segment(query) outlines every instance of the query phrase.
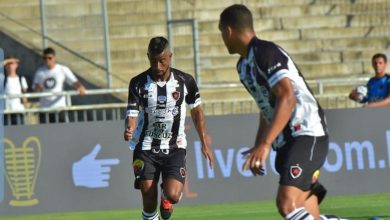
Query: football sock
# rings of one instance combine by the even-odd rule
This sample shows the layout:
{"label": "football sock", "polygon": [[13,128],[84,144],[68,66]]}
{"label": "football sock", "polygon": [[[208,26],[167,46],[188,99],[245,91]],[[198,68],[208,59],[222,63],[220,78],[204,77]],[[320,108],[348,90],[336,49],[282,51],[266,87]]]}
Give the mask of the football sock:
{"label": "football sock", "polygon": [[142,220],[159,220],[159,215],[157,211],[157,210],[151,213],[148,213],[143,210],[142,213]]}
{"label": "football sock", "polygon": [[290,213],[286,215],[285,220],[314,220],[314,217],[307,212],[304,207],[296,209]]}
{"label": "football sock", "polygon": [[334,215],[320,215],[320,219],[323,220],[340,220],[340,218]]}

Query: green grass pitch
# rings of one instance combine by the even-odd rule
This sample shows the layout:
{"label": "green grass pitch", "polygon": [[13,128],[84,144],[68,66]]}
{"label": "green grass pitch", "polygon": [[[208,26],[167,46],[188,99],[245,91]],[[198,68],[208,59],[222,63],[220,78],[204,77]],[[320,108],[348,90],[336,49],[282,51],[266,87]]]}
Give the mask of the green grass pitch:
{"label": "green grass pitch", "polygon": [[[274,201],[261,201],[257,202],[248,202],[221,204],[188,206],[182,205],[176,205],[172,220],[245,220],[254,220],[262,219],[271,220],[282,219],[277,213]],[[384,194],[357,195],[351,196],[331,196],[327,197],[321,207],[322,213],[329,213],[336,214],[344,218],[354,220],[367,220],[374,216],[381,216],[383,220],[390,219],[390,193]],[[121,210],[92,212],[60,213],[25,216],[0,217],[0,220],[90,220],[127,220],[140,219],[140,210],[131,209],[129,210]]]}

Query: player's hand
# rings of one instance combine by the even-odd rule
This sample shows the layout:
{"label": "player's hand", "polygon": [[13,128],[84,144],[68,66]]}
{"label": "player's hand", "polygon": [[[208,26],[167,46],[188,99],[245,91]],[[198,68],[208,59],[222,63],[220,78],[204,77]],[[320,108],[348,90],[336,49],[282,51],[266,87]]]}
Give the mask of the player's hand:
{"label": "player's hand", "polygon": [[202,150],[201,148],[203,156],[209,161],[209,164],[210,168],[213,168],[214,160],[213,152],[210,147],[206,144],[202,145]]}
{"label": "player's hand", "polygon": [[127,127],[124,132],[124,140],[127,141],[131,140],[133,137],[133,129],[131,127]]}
{"label": "player's hand", "polygon": [[251,148],[251,149],[242,153],[245,157],[246,155],[246,160],[242,168],[244,170],[250,169],[254,176],[259,175],[264,175],[265,173],[265,163],[269,155],[270,149],[270,147],[265,145],[259,145],[259,146]]}
{"label": "player's hand", "polygon": [[356,91],[356,89],[352,90],[349,96],[349,98],[355,101],[358,101],[359,99],[360,94]]}

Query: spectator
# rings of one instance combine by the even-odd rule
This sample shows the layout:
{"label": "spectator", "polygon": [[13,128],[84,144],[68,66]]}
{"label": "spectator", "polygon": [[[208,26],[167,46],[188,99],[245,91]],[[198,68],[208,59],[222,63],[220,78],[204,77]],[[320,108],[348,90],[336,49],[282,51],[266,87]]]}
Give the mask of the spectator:
{"label": "spectator", "polygon": [[387,63],[387,59],[386,55],[381,53],[376,53],[372,58],[372,66],[375,72],[375,76],[370,79],[367,84],[367,95],[361,100],[359,100],[359,94],[356,89],[352,90],[349,96],[349,98],[355,101],[362,103],[367,103],[363,106],[368,107],[375,107],[386,106],[390,105],[390,75],[386,74]]}
{"label": "spectator", "polygon": [[[41,67],[36,71],[34,80],[33,81],[33,88],[35,92],[62,92],[64,89],[64,84],[66,83],[72,86],[79,91],[80,96],[85,94],[85,87],[80,83],[76,77],[69,68],[56,62],[56,54],[54,49],[49,47],[43,50],[43,57],[44,66]],[[40,108],[62,108],[66,106],[66,101],[65,96],[51,96],[47,97],[40,97]],[[39,117],[40,123],[52,123],[56,122],[56,113],[40,113]],[[58,113],[59,118],[58,122],[65,122],[66,114],[64,110]]]}
{"label": "spectator", "polygon": [[[4,88],[4,94],[9,95],[18,95],[27,92],[28,86],[25,77],[18,75],[17,71],[19,64],[19,60],[15,57],[12,56],[5,59],[3,63],[5,69]],[[25,110],[24,104],[28,103],[26,98],[10,98],[5,100],[5,109],[15,111],[21,111]],[[11,125],[24,124],[24,115],[21,113],[12,113],[4,116],[4,125]]]}

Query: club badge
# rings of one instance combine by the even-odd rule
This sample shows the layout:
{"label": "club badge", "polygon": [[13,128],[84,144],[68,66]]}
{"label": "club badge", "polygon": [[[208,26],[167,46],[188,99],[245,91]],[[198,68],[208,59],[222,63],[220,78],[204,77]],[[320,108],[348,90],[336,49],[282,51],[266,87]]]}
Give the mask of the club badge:
{"label": "club badge", "polygon": [[302,172],[302,168],[299,167],[299,164],[295,165],[290,167],[290,173],[291,177],[295,179],[301,176]]}
{"label": "club badge", "polygon": [[178,91],[174,91],[173,93],[172,91],[172,96],[175,101],[178,101],[180,97],[180,92]]}

